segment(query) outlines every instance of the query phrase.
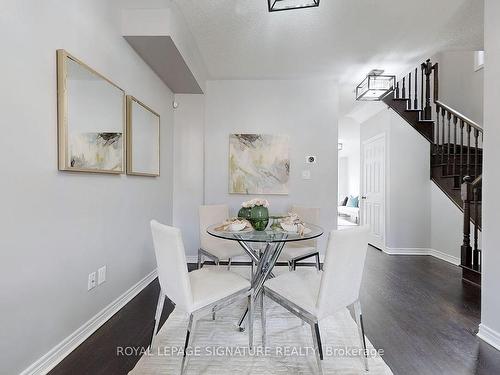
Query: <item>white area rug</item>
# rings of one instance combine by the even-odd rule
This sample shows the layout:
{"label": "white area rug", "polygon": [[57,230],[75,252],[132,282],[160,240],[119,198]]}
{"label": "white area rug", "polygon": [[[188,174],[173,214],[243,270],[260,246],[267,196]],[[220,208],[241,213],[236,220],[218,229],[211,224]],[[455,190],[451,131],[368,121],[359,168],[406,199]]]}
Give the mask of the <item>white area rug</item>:
{"label": "white area rug", "polygon": [[[261,332],[260,309],[256,305],[254,332],[254,350],[249,353],[247,332],[240,333],[236,326],[239,317],[245,306],[245,302],[237,303],[219,312],[214,322],[210,315],[197,320],[191,343],[192,354],[187,361],[187,374],[193,375],[206,374],[228,375],[239,374],[265,375],[284,374],[314,374],[318,373],[310,326],[306,324],[302,325],[300,320],[272,301],[266,298],[267,326],[267,348],[261,347]],[[361,357],[349,355],[348,351],[359,350],[360,345],[357,327],[348,310],[346,309],[333,316],[320,321],[321,336],[324,350],[323,370],[324,374],[366,374]],[[156,339],[156,348],[142,357],[130,374],[179,374],[187,325],[187,316],[176,308],[162,328]],[[379,355],[369,359],[369,374],[393,374]],[[243,267],[233,267],[233,271],[240,273],[249,272]],[[285,267],[276,267],[275,273],[288,272]],[[369,348],[374,347],[368,342]]]}

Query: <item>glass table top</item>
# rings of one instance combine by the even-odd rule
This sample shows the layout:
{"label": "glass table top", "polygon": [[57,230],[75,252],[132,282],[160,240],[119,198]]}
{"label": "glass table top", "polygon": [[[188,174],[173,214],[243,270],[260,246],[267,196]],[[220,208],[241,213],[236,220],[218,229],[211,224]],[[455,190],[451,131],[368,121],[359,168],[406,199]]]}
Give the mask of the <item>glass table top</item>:
{"label": "glass table top", "polygon": [[316,225],[305,223],[306,229],[302,236],[299,233],[287,232],[280,228],[272,227],[274,228],[269,227],[264,231],[256,231],[252,228],[248,228],[237,232],[226,230],[227,231],[217,229],[222,224],[216,224],[212,225],[207,228],[207,233],[215,237],[234,241],[255,242],[262,242],[266,243],[277,242],[286,242],[301,241],[316,238],[322,235],[324,232],[322,228]]}

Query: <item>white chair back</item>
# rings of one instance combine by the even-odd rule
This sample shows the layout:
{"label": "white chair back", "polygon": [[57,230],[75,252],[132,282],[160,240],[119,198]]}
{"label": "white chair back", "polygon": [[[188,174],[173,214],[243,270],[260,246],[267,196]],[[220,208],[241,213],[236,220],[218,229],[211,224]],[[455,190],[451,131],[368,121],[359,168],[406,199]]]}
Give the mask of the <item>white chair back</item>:
{"label": "white chair back", "polygon": [[[316,225],[319,225],[320,219],[320,209],[316,208],[300,206],[293,205],[291,208],[291,212],[298,214],[299,216],[304,222]],[[309,240],[301,241],[297,242],[297,245],[307,247],[305,246],[317,247],[317,242],[314,238],[313,240]]]}
{"label": "white chair back", "polygon": [[340,230],[334,230],[330,232],[319,293],[317,303],[318,317],[322,318],[350,305],[358,300],[368,244],[368,237],[369,229],[365,226],[350,229]]}
{"label": "white chair back", "polygon": [[205,205],[199,207],[199,220],[200,238],[201,248],[207,251],[214,250],[220,247],[221,241],[225,241],[212,236],[207,233],[207,227],[214,224],[220,224],[229,218],[229,210],[227,205]]}
{"label": "white chair back", "polygon": [[159,281],[162,290],[178,307],[187,311],[191,312],[193,301],[184,247],[180,229],[164,225],[152,219],[151,226],[157,264],[157,269]]}

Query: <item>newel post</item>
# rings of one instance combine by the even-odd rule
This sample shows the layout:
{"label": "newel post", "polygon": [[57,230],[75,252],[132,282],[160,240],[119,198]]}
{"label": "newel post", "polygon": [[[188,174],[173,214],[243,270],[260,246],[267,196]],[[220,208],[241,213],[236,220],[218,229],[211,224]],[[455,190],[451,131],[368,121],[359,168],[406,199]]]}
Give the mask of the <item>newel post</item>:
{"label": "newel post", "polygon": [[470,227],[471,215],[470,202],[473,196],[472,191],[472,182],[470,176],[465,176],[463,182],[461,186],[461,195],[463,202],[464,219],[463,226],[463,243],[461,247],[461,265],[472,269],[472,250],[470,238]]}
{"label": "newel post", "polygon": [[[423,114],[425,120],[430,120],[432,115],[431,112],[432,111],[431,106],[431,86],[430,77],[433,71],[433,66],[429,58],[425,63],[422,63],[422,70],[425,75],[425,104]],[[434,85],[436,90],[436,79]],[[435,96],[433,100],[438,100]],[[436,66],[437,68],[437,63]]]}

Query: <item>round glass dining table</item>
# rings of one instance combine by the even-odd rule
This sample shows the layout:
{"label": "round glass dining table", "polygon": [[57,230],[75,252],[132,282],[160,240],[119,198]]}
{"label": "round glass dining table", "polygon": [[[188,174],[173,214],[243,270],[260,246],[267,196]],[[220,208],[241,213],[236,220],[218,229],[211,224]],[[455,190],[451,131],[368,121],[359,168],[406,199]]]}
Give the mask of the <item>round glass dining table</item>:
{"label": "round glass dining table", "polygon": [[[237,241],[256,266],[256,269],[252,276],[251,284],[253,289],[253,297],[255,300],[261,292],[265,281],[269,278],[274,277],[272,271],[283,249],[287,242],[295,242],[313,239],[321,236],[324,232],[322,228],[316,225],[305,223],[305,229],[302,234],[284,231],[280,228],[273,225],[264,231],[258,231],[248,228],[238,232],[226,230],[222,230],[220,224],[211,225],[207,229],[207,233],[215,237],[226,240]],[[240,319],[239,324],[241,330],[243,330],[242,325],[248,310],[247,310]]]}

